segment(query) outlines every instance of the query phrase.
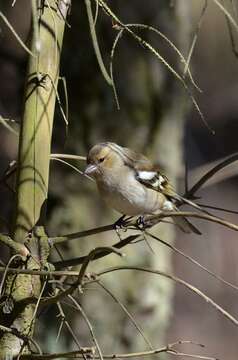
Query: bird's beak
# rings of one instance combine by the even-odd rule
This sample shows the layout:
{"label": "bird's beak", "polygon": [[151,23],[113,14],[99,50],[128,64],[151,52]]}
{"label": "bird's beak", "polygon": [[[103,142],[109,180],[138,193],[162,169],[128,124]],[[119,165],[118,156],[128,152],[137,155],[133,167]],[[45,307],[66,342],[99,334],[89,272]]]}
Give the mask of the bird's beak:
{"label": "bird's beak", "polygon": [[84,171],[84,174],[89,176],[91,175],[97,170],[97,166],[93,164],[89,164]]}

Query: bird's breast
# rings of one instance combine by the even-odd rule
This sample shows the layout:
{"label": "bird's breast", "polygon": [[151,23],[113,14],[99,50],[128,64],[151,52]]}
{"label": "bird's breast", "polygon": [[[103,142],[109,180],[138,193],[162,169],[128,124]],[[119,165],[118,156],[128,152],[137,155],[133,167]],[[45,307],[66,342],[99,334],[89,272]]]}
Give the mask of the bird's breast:
{"label": "bird's breast", "polygon": [[102,197],[109,207],[110,207],[125,215],[137,215],[150,214],[158,210],[161,206],[158,196],[158,193],[155,191],[147,188],[136,180],[133,174],[127,174],[126,176],[114,177],[107,178],[97,182],[98,188],[100,193]]}

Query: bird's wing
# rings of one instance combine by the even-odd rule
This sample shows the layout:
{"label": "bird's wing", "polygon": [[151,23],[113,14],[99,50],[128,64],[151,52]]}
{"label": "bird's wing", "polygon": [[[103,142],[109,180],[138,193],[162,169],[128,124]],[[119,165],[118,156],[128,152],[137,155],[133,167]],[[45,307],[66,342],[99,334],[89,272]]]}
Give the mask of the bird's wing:
{"label": "bird's wing", "polygon": [[140,168],[141,169],[136,169],[136,177],[139,182],[148,187],[162,193],[166,196],[170,198],[176,198],[176,194],[174,190],[167,177],[159,171],[157,169],[155,170],[152,168],[151,170],[147,170]]}
{"label": "bird's wing", "polygon": [[134,169],[137,180],[145,186],[160,192],[169,198],[177,199],[177,195],[173,188],[168,179],[160,170],[158,166],[153,164],[148,158],[127,148],[123,148],[124,155],[126,159],[125,163]]}
{"label": "bird's wing", "polygon": [[119,146],[119,145],[112,143],[107,143],[113,150],[119,154],[124,161],[125,165],[126,165],[133,169],[135,173],[136,179],[145,186],[149,188],[153,189],[162,193],[169,198],[173,199],[177,199],[177,195],[169,181],[167,177],[163,174],[161,172],[158,167],[153,164],[148,158],[143,155],[139,153],[135,152],[128,148]]}

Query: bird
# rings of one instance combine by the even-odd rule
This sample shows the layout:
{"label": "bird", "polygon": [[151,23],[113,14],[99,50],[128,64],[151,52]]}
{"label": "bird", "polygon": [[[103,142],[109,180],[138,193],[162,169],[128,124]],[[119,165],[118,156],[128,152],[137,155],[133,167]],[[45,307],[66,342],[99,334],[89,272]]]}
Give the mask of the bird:
{"label": "bird", "polygon": [[[123,215],[144,217],[143,216],[163,211],[178,211],[176,204],[183,202],[183,198],[176,193],[168,178],[160,171],[159,167],[151,162],[147,157],[128,148],[124,147],[112,142],[103,142],[95,145],[89,150],[87,157],[87,166],[83,173],[93,178],[96,182],[100,195],[109,207],[114,209]],[[180,216],[174,216],[173,221],[186,233],[192,233],[201,234],[199,230],[184,217]]]}

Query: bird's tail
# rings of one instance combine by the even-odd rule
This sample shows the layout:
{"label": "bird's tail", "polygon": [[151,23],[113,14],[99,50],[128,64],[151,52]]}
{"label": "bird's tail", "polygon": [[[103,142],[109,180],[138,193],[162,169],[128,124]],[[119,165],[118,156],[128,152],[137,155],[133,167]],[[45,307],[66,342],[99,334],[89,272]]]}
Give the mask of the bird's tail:
{"label": "bird's tail", "polygon": [[172,198],[175,202],[182,204],[186,204],[204,213],[210,214],[200,206],[194,202],[181,196],[177,194],[174,195],[176,196],[172,196]]}
{"label": "bird's tail", "polygon": [[174,223],[179,226],[179,227],[183,232],[188,233],[194,233],[198,235],[200,235],[202,234],[189,220],[182,216],[174,216],[173,219]]}
{"label": "bird's tail", "polygon": [[[194,233],[200,235],[202,234],[188,219],[182,216],[175,216],[174,215],[173,220],[177,226],[178,225],[181,229],[183,231],[186,233]],[[171,196],[170,194],[171,200],[173,200],[173,210],[178,211],[180,211],[179,210],[175,204],[186,204],[204,213],[209,213],[203,209],[198,205],[192,201],[185,198],[175,193]]]}

